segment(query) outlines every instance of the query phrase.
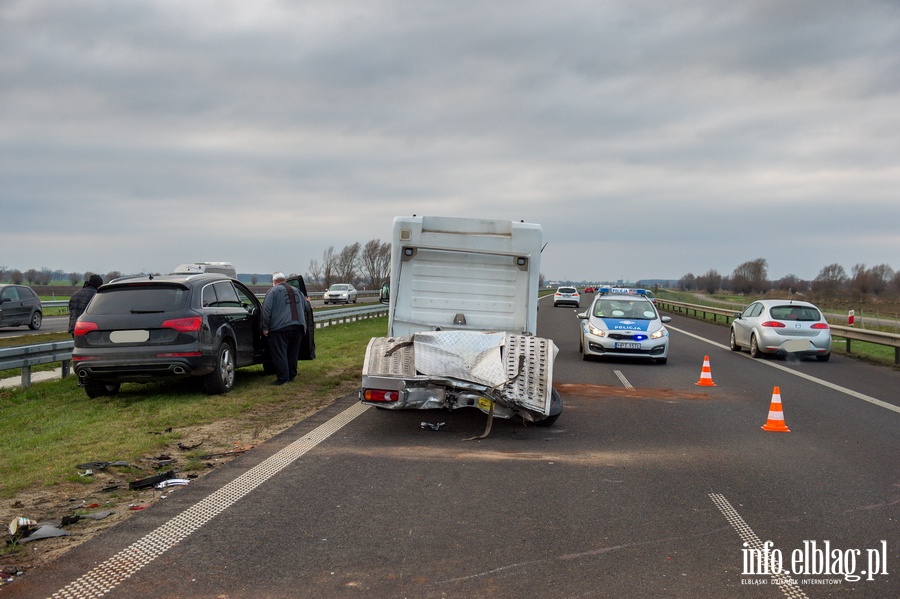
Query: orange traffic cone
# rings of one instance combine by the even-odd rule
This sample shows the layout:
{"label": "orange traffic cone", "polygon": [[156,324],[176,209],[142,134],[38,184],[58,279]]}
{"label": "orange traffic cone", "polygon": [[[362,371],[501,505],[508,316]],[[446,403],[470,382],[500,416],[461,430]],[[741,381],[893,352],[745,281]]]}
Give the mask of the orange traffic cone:
{"label": "orange traffic cone", "polygon": [[716,386],[712,379],[710,366],[709,359],[708,355],[706,355],[702,366],[700,378],[695,384],[701,386]]}
{"label": "orange traffic cone", "polygon": [[785,424],[781,401],[780,388],[776,385],[774,388],[767,420],[766,424],[761,427],[764,430],[772,432],[790,432],[789,428]]}

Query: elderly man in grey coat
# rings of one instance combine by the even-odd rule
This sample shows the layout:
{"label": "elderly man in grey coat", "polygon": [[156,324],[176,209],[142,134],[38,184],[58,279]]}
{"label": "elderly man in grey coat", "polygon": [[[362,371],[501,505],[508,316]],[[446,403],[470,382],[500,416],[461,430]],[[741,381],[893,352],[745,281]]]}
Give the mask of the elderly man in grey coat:
{"label": "elderly man in grey coat", "polygon": [[267,292],[263,302],[261,325],[263,335],[267,337],[272,358],[276,372],[275,385],[282,385],[294,380],[297,375],[297,363],[303,337],[306,332],[305,302],[297,289],[287,284],[284,273],[276,272],[273,276],[273,287]]}

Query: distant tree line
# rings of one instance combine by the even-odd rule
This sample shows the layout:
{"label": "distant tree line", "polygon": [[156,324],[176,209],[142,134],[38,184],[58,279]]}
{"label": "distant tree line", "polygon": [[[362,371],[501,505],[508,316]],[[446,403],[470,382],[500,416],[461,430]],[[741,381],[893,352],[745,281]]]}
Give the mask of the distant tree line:
{"label": "distant tree line", "polygon": [[819,300],[834,301],[855,301],[874,298],[891,299],[900,298],[900,274],[885,263],[869,268],[864,264],[856,264],[848,275],[842,265],[836,263],[825,266],[814,280],[808,281],[791,274],[774,281],[768,280],[768,262],[762,258],[741,263],[729,276],[723,276],[712,268],[700,277],[688,272],[678,280],[678,288],[685,291],[702,291],[713,294],[723,291],[739,294],[765,294],[771,291],[802,294]]}
{"label": "distant tree line", "polygon": [[9,269],[5,265],[0,265],[0,282],[6,282],[15,284],[42,285],[49,285],[53,281],[67,281],[74,287],[86,281],[94,274],[99,274],[105,282],[123,275],[118,271],[112,271],[106,274],[90,272],[78,273],[67,273],[61,270],[52,270],[48,268],[36,269],[29,269],[23,272],[17,269]]}

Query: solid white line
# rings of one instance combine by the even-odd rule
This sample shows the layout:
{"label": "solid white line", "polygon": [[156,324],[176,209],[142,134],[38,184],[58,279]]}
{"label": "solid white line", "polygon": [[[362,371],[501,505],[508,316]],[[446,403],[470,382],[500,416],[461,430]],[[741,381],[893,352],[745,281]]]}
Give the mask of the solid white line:
{"label": "solid white line", "polygon": [[[900,413],[900,406],[896,406],[881,400],[812,376],[786,367],[771,361],[756,360],[741,351],[740,355],[748,359],[754,360],[758,364],[767,366],[778,369],[790,374],[810,381],[820,385],[895,412]],[[729,346],[714,342],[699,336],[666,324],[668,329],[673,330],[711,345],[730,351]]]}
{"label": "solid white line", "polygon": [[633,387],[621,371],[615,370],[614,371],[615,374],[627,389],[633,389]]}

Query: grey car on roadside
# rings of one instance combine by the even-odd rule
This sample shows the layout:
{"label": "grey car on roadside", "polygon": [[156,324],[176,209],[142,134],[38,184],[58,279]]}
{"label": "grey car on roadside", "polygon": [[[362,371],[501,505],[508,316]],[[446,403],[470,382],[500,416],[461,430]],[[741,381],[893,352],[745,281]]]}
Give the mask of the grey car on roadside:
{"label": "grey car on roadside", "polygon": [[2,284],[0,288],[0,327],[27,326],[34,331],[41,328],[43,315],[40,297],[29,286],[12,284]]}

